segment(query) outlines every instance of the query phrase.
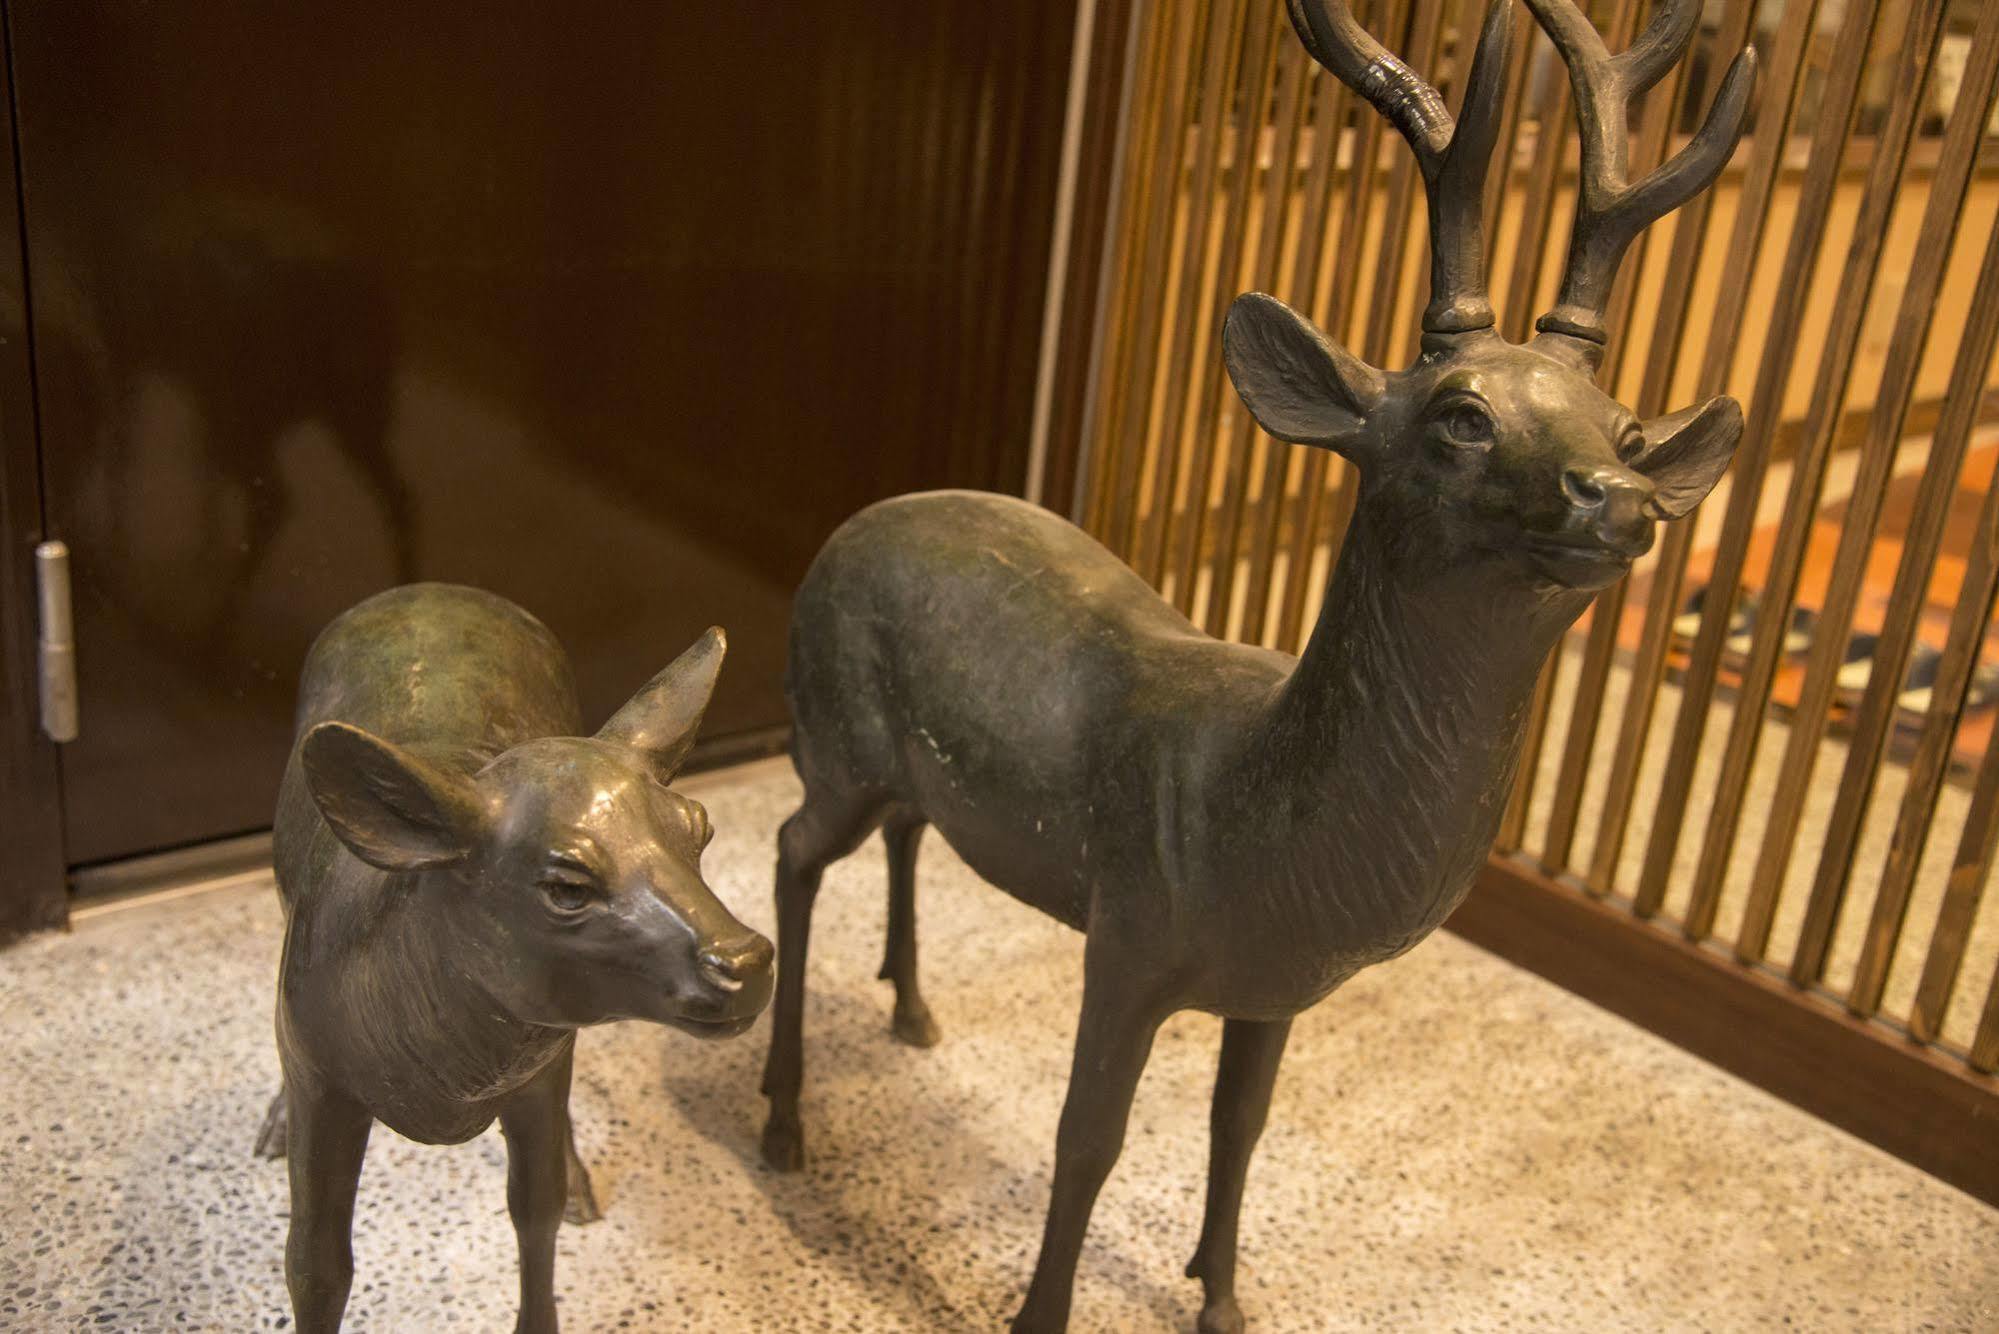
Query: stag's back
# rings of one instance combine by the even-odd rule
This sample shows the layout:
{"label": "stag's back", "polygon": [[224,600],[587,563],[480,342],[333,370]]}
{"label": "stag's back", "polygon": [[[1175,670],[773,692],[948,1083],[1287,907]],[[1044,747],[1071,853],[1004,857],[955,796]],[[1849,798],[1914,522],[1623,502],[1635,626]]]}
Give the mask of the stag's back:
{"label": "stag's back", "polygon": [[1141,878],[1154,841],[1154,802],[1201,730],[1234,726],[1290,669],[1288,656],[1219,643],[1200,632],[1104,547],[1058,516],[1018,499],[978,492],[932,492],[883,501],[850,519],[823,547],[794,602],[787,687],[795,719],[794,755],[807,787],[909,808],[931,822],[984,878],[1066,920],[1081,912],[1083,883],[1115,861]]}

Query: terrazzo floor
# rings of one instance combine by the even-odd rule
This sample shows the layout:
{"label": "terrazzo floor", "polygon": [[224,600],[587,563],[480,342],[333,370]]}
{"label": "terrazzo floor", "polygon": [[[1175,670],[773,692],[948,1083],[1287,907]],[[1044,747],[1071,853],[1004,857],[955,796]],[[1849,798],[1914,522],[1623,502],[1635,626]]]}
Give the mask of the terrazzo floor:
{"label": "terrazzo floor", "polygon": [[[1442,933],[1400,960],[1363,974],[1297,1025],[1244,1209],[1241,1295],[1254,1330],[1967,1330],[1999,1328],[1999,1213],[1513,967]],[[808,1024],[808,1171],[782,1178],[759,1165],[757,1082],[769,1021],[735,1042],[707,1045],[662,1029],[622,1024],[582,1036],[573,1105],[607,1218],[561,1234],[557,1275],[566,1330],[855,1331],[1000,1329],[1023,1291],[1038,1235],[1080,981],[1080,939],[982,885],[933,837],[922,865],[921,946],[944,1045],[918,1052],[889,1038],[887,984],[877,982],[885,877],[878,840],[829,872],[815,925]],[[248,1152],[277,1073],[268,1020],[281,917],[266,884],[250,883],[90,916],[73,934],[32,939],[0,956],[0,1329],[241,1330],[288,1327],[280,1260],[287,1205],[283,1167]],[[498,1133],[450,1150],[413,1145],[378,1127],[361,1188],[349,1331],[485,1331],[510,1328],[516,1280]],[[1098,1207],[1077,1285],[1076,1331],[1192,1329],[1199,1286],[1179,1276],[1198,1230],[1216,1021],[1183,1015],[1163,1031],[1139,1094],[1125,1154]],[[711,882],[744,919],[768,930],[770,835],[797,795],[788,767],[773,761],[690,781],[720,832],[706,859]]]}

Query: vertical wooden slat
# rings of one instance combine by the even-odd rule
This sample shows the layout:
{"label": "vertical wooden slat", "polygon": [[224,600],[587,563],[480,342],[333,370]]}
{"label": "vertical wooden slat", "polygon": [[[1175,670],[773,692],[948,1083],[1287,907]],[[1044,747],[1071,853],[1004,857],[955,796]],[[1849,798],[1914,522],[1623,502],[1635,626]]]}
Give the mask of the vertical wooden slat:
{"label": "vertical wooden slat", "polygon": [[[1893,99],[1873,145],[1875,151],[1825,340],[1801,442],[1793,461],[1777,533],[1731,720],[1693,883],[1693,901],[1705,908],[1705,917],[1689,913],[1689,927],[1711,923],[1734,848],[1743,801],[1791,619],[1811,531],[1845,400],[1889,224],[1909,166],[1909,152],[1946,0],[1920,0],[1905,27]],[[1795,827],[1806,790],[1778,785],[1768,814],[1771,828]],[[1774,905],[1783,880],[1783,866],[1764,856],[1749,890],[1750,901]],[[1839,652],[1845,651],[1845,627],[1828,625],[1822,615],[1812,648],[1821,655],[1828,636],[1839,636]],[[1736,940],[1742,958],[1762,958],[1765,940],[1746,931]],[[1927,303],[1910,310],[1927,331]],[[1958,211],[1953,208],[1942,222],[1953,231]],[[1791,735],[1802,734],[1798,721],[1792,720]],[[1910,357],[1922,356],[1919,337]],[[1758,917],[1766,933],[1769,915]]]}
{"label": "vertical wooden slat", "polygon": [[[1879,638],[1877,660],[1898,665],[1906,659],[1934,569],[1999,333],[1999,229],[1989,239],[1917,497]],[[1904,794],[1877,889],[1875,922],[1856,972],[1855,993],[1868,1010],[1878,1005],[1887,952],[1875,959],[1873,942],[1884,918],[1905,914],[1951,754],[1965,691],[1991,608],[1981,610],[1980,572],[1992,569],[1990,557],[1978,550],[1960,590],[1957,626],[1938,670],[1929,711],[1914,754],[1908,762]],[[1860,825],[1894,718],[1900,668],[1872,673],[1849,740],[1848,757],[1823,846],[1818,875],[1850,875]],[[1911,1032],[1927,1040],[1935,1034],[1922,1028],[1925,1008],[1939,1018],[1957,968],[1957,957],[1940,958],[1934,941],[1910,1022]],[[1954,949],[1961,951],[1977,889],[1948,885],[1937,928],[1937,942],[1954,933],[1945,924],[1956,921]]]}
{"label": "vertical wooden slat", "polygon": [[[1359,98],[1348,99],[1356,114],[1355,148],[1351,158],[1342,206],[1342,248],[1348,260],[1333,266],[1332,284],[1321,326],[1335,340],[1345,340],[1360,275],[1355,257],[1364,238],[1383,141],[1385,121]],[[1287,582],[1278,637],[1279,644],[1290,648],[1302,639],[1305,608],[1311,592],[1310,568],[1317,549],[1326,539],[1338,493],[1326,481],[1333,460],[1326,451],[1312,450],[1300,485],[1307,505],[1298,527],[1292,563],[1301,576]],[[1380,21],[1371,27],[1378,38],[1393,49],[1406,26],[1409,5],[1421,0],[1382,0]],[[1344,464],[1338,468],[1334,485],[1344,490],[1354,473]]]}
{"label": "vertical wooden slat", "polygon": [[[1164,540],[1177,517],[1176,500],[1180,484],[1179,463],[1187,433],[1183,429],[1190,365],[1197,348],[1207,345],[1204,328],[1216,288],[1228,284],[1227,274],[1205,279],[1209,231],[1214,215],[1214,189],[1223,146],[1229,139],[1226,109],[1230,104],[1246,9],[1243,0],[1214,0],[1202,53],[1201,95],[1194,124],[1196,149],[1189,175],[1186,236],[1180,259],[1182,274],[1176,306],[1169,328],[1171,342],[1158,429],[1143,431],[1143,438],[1156,440],[1157,497],[1142,518],[1132,564],[1155,587],[1162,585]],[[1242,135],[1253,130],[1253,117],[1236,129],[1236,156],[1242,156]]]}
{"label": "vertical wooden slat", "polygon": [[[1314,66],[1312,76],[1313,102],[1310,158],[1300,192],[1303,202],[1290,269],[1279,294],[1309,312],[1319,283],[1327,237],[1332,230],[1343,108],[1340,96],[1344,86],[1337,78]],[[1321,485],[1326,452],[1315,449],[1288,450],[1287,485],[1264,501],[1271,514],[1268,555],[1257,556],[1273,569],[1287,533],[1295,536],[1285,567],[1285,590],[1309,577],[1309,554],[1295,535],[1306,504],[1305,491],[1314,484],[1314,463]],[[1246,639],[1260,643],[1273,588],[1251,582],[1252,606],[1245,612]]]}
{"label": "vertical wooden slat", "polygon": [[[1248,557],[1241,639],[1252,643],[1261,642],[1265,608],[1274,574],[1284,481],[1298,451],[1295,447],[1263,438],[1248,413],[1237,404],[1229,415],[1231,457],[1242,456],[1246,466],[1253,452],[1262,453],[1261,483],[1253,506],[1245,486],[1234,502],[1245,509],[1236,522],[1240,550],[1217,556],[1219,568],[1232,571],[1239,554]],[[1290,205],[1304,111],[1315,65],[1298,45],[1284,47],[1280,77],[1281,103],[1273,138],[1272,162],[1266,181],[1261,231],[1247,280],[1249,288],[1267,291],[1277,283],[1291,230]],[[1250,449],[1254,437],[1258,450]]]}
{"label": "vertical wooden slat", "polygon": [[[1799,197],[1798,217],[1784,261],[1724,516],[1722,534],[1706,601],[1682,687],[1682,697],[1633,906],[1641,916],[1652,916],[1662,904],[1688,806],[1698,755],[1717,678],[1734,592],[1740,581],[1785,384],[1796,352],[1805,303],[1842,157],[1857,105],[1860,81],[1878,6],[1856,0],[1847,9],[1822,91],[1813,141]],[[1712,905],[1689,909],[1689,930],[1703,937],[1708,927],[1695,925],[1696,908],[1712,917]]]}
{"label": "vertical wooden slat", "polygon": [[1136,0],[1097,0],[1086,47],[1077,53],[1083,95],[1075,106],[1079,117],[1065,269],[1062,275],[1046,401],[1043,468],[1038,489],[1030,477],[1028,494],[1056,512],[1083,523],[1088,496],[1089,442],[1101,399],[1101,362],[1114,279],[1115,238],[1119,235],[1118,184],[1125,174],[1124,131],[1138,75],[1134,45]]}
{"label": "vertical wooden slat", "polygon": [[[1984,9],[1944,139],[1861,456],[1798,702],[1794,709],[1776,791],[1798,797],[1774,803],[1759,853],[1753,884],[1777,886],[1787,867],[1851,626],[1911,398],[1999,67],[1999,4]],[[1864,812],[1858,804],[1836,805],[1806,908],[1805,927],[1791,965],[1795,981],[1817,980],[1848,883],[1846,872]],[[1878,1004],[1907,902],[1879,895],[1848,1004],[1859,1013],[1871,1013]],[[1878,697],[1881,717],[1891,717],[1923,590],[1916,589],[1897,645],[1884,634],[1878,639],[1868,698]],[[1870,769],[1881,755],[1878,745],[1868,757]],[[1810,513],[1798,517],[1802,527],[1811,524]],[[1942,460],[1928,462],[1934,474]]]}
{"label": "vertical wooden slat", "polygon": [[[1312,310],[1326,255],[1332,250],[1327,243],[1340,216],[1335,195],[1346,105],[1344,84],[1330,74],[1320,70],[1314,74],[1316,92],[1313,118],[1312,159],[1304,188],[1305,208],[1290,275],[1281,294],[1308,314]],[[1329,455],[1324,450],[1306,449],[1293,452],[1298,480],[1292,489],[1272,502],[1281,514],[1274,527],[1278,542],[1288,533],[1292,539],[1287,558],[1284,591],[1286,600],[1310,578],[1311,554],[1302,531],[1315,489],[1322,488]],[[1338,221],[1342,234],[1350,229],[1350,222]]]}
{"label": "vertical wooden slat", "polygon": [[1102,538],[1113,550],[1128,554],[1140,503],[1138,489],[1153,443],[1142,430],[1153,396],[1158,339],[1172,254],[1174,208],[1180,187],[1185,102],[1194,47],[1192,29],[1206,8],[1196,0],[1163,5],[1166,22],[1161,37],[1162,87],[1152,154],[1145,178],[1145,220],[1139,235],[1138,263],[1134,267],[1135,306],[1129,328],[1129,359],[1121,369],[1118,410],[1113,426],[1121,445]]}
{"label": "vertical wooden slat", "polygon": [[[1744,310],[1768,220],[1769,205],[1783,162],[1806,66],[1804,59],[1818,4],[1793,2],[1785,7],[1775,36],[1729,239],[1713,317],[1708,323],[1695,389],[1695,402],[1722,391],[1745,328]],[[1686,520],[1666,526],[1655,558],[1640,639],[1630,667],[1630,682],[1611,763],[1589,877],[1592,887],[1604,893],[1614,888],[1665,668],[1695,523]],[[1679,226],[1696,247],[1711,217],[1714,195],[1708,191],[1691,202]],[[1659,360],[1655,352],[1644,395],[1663,407],[1675,366]],[[1819,225],[1816,220],[1799,216],[1792,229]],[[1685,298],[1691,300],[1692,276],[1689,270],[1684,286]],[[1658,908],[1655,901],[1646,904],[1646,915]]]}
{"label": "vertical wooden slat", "polygon": [[[1288,27],[1277,20],[1276,7],[1253,2],[1243,53],[1250,77],[1244,83],[1236,155],[1215,271],[1218,288],[1227,290],[1209,309],[1225,308],[1238,277],[1256,177],[1256,149],[1274,81],[1280,35],[1288,37]],[[1184,427],[1191,437],[1185,541],[1172,566],[1178,605],[1191,616],[1197,612],[1194,601],[1198,570],[1210,545],[1211,492],[1224,373],[1219,355],[1209,355],[1198,371],[1198,391],[1193,414]]]}
{"label": "vertical wooden slat", "polygon": [[[1978,590],[1967,585],[1959,611],[1969,623],[1969,634],[1955,626],[1941,663],[1923,742],[1936,738],[1934,757],[1919,750],[1897,825],[1882,889],[1906,897],[1932,819],[1941,777],[1964,705],[1965,694],[1985,624],[1993,614],[1999,526],[1999,503],[1989,496],[1975,556]],[[1908,1024],[1912,1036],[1931,1042],[1940,1034],[1993,856],[1992,843],[1999,835],[1999,733],[1994,733],[1978,775],[1957,854],[1948,877]]]}
{"label": "vertical wooden slat", "polygon": [[[1238,443],[1224,459],[1223,494],[1213,512],[1211,586],[1204,624],[1209,633],[1222,636],[1228,632],[1235,585],[1235,551],[1251,459]],[[1446,0],[1416,0],[1408,60],[1419,71],[1434,66],[1434,52],[1441,25],[1440,11]],[[1406,198],[1414,165],[1406,155],[1399,155],[1390,189],[1392,219],[1398,199],[1406,212]],[[1392,249],[1398,254],[1402,238],[1384,230],[1381,253],[1370,295],[1375,306],[1381,303],[1383,279]],[[1378,362],[1379,357],[1364,350],[1362,358]]]}
{"label": "vertical wooden slat", "polygon": [[1131,439],[1126,427],[1127,405],[1133,394],[1132,377],[1138,351],[1133,333],[1149,285],[1142,279],[1145,255],[1156,239],[1154,200],[1169,184],[1162,179],[1162,146],[1167,137],[1160,124],[1169,93],[1173,24],[1169,20],[1140,23],[1139,84],[1126,133],[1125,158],[1119,212],[1126,223],[1111,260],[1114,270],[1114,294],[1108,332],[1111,354],[1103,358],[1105,384],[1093,430],[1089,475],[1092,494],[1085,511],[1090,530],[1115,549],[1115,532],[1131,490],[1123,483],[1131,467],[1130,456],[1141,450],[1144,442]]}
{"label": "vertical wooden slat", "polygon": [[1999,1065],[1999,969],[1995,969],[1979,1025],[1967,1059],[1973,1069],[1985,1074],[1992,1074]]}
{"label": "vertical wooden slat", "polygon": [[[1233,623],[1236,571],[1243,534],[1251,479],[1260,471],[1265,497],[1274,493],[1289,460],[1290,448],[1262,439],[1263,467],[1258,471],[1249,443],[1252,424],[1246,413],[1235,413],[1229,451],[1230,466],[1216,539],[1214,582],[1207,623],[1212,633],[1227,634]],[[1404,155],[1394,181],[1373,292],[1375,308],[1387,307],[1386,327],[1393,328],[1402,287],[1396,276],[1403,271],[1410,230],[1423,224],[1411,220],[1421,180],[1411,155]],[[1424,0],[1412,33],[1410,63],[1429,81],[1448,88],[1449,70],[1440,57],[1447,0]],[[1260,642],[1270,564],[1257,560],[1258,536],[1252,531],[1246,590],[1263,589],[1263,594],[1247,593],[1242,619],[1244,638]],[[1379,348],[1370,343],[1363,355],[1378,365],[1386,365],[1387,334],[1384,330]],[[1462,10],[1469,0],[1456,0]]]}
{"label": "vertical wooden slat", "polygon": [[[1971,931],[1971,927],[1999,845],[1999,731],[1988,739],[1964,825],[1946,882],[1944,896],[1908,1024],[1912,1037],[1931,1043],[1941,1034]],[[1984,612],[1990,615],[1989,593]]]}

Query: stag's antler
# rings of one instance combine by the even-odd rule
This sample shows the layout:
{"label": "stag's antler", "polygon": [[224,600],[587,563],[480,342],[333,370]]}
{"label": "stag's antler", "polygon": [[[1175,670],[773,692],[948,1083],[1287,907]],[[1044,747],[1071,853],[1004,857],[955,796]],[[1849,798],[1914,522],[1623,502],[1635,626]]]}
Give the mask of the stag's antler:
{"label": "stag's antler", "polygon": [[1493,0],[1471,67],[1459,123],[1455,124],[1436,90],[1385,49],[1354,18],[1345,0],[1287,0],[1291,21],[1311,57],[1375,106],[1411,144],[1426,186],[1432,250],[1431,298],[1422,318],[1426,333],[1462,333],[1491,326],[1495,320],[1486,293],[1481,215],[1484,183],[1499,124],[1498,106],[1506,83],[1512,0]]}
{"label": "stag's antler", "polygon": [[1724,167],[1742,132],[1755,75],[1755,52],[1744,48],[1731,64],[1705,123],[1683,150],[1634,184],[1628,183],[1627,111],[1631,100],[1654,85],[1680,58],[1691,39],[1700,11],[1700,0],[1660,0],[1652,20],[1627,51],[1612,57],[1592,24],[1572,0],[1524,0],[1567,65],[1574,93],[1581,144],[1579,193],[1568,258],[1556,306],[1536,321],[1536,329],[1560,341],[1555,345],[1593,369],[1600,359],[1606,338],[1603,318],[1617,271],[1628,245],[1645,227],[1707,188]]}

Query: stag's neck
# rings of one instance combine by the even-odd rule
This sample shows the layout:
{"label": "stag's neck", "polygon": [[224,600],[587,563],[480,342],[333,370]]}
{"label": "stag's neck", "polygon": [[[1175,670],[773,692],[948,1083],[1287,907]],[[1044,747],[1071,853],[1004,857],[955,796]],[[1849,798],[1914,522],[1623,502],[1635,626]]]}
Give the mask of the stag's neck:
{"label": "stag's neck", "polygon": [[1443,567],[1427,552],[1399,547],[1393,524],[1371,517],[1364,502],[1355,515],[1318,623],[1298,666],[1268,704],[1237,778],[1254,838],[1238,850],[1244,865],[1256,865],[1293,929],[1311,932],[1330,950],[1355,952],[1357,962],[1398,952],[1438,924],[1462,896],[1495,835],[1516,765],[1538,670],[1587,600],[1576,594],[1537,596],[1497,560]]}

